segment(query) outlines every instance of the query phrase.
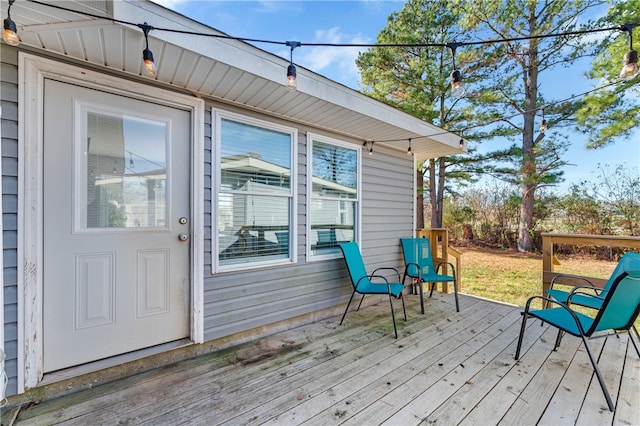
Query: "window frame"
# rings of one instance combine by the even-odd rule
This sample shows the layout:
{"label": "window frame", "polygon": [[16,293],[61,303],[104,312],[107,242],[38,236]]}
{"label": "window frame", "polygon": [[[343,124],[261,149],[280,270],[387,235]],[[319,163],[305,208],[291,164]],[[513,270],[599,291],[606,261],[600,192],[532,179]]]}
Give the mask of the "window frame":
{"label": "window frame", "polygon": [[[297,188],[298,184],[297,167],[297,158],[298,132],[297,128],[276,123],[221,109],[212,108],[212,163],[211,186],[212,193],[211,222],[212,230],[211,243],[211,252],[213,273],[228,272],[290,264],[297,262],[297,248],[295,243],[297,239],[297,207],[298,199]],[[290,155],[290,184],[288,196],[275,193],[270,193],[265,195],[285,198],[289,199],[289,256],[284,258],[260,260],[255,260],[225,265],[221,265],[218,252],[220,235],[219,228],[219,195],[223,193],[230,194],[235,192],[221,191],[222,170],[221,166],[222,130],[222,120],[227,120],[246,125],[277,132],[289,134],[291,140]]]}
{"label": "window frame", "polygon": [[355,151],[356,155],[356,196],[352,199],[340,199],[327,197],[328,200],[343,201],[353,202],[355,211],[354,224],[354,240],[360,245],[361,237],[361,225],[362,221],[361,216],[362,209],[361,207],[362,199],[361,195],[362,191],[362,149],[357,145],[333,138],[315,133],[308,132],[307,135],[307,170],[306,183],[307,187],[306,196],[307,200],[306,209],[306,234],[307,236],[305,245],[306,251],[306,256],[309,261],[319,261],[329,259],[333,259],[343,257],[339,250],[334,253],[313,254],[311,240],[312,230],[312,211],[311,207],[313,202],[313,146],[314,142],[318,142],[343,148]]}

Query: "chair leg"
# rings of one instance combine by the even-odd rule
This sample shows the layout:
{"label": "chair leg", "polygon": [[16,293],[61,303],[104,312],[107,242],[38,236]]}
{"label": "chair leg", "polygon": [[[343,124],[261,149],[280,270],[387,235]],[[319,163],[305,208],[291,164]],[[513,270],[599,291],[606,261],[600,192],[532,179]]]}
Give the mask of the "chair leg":
{"label": "chair leg", "polygon": [[633,333],[634,331],[636,336],[640,341],[640,335],[634,324],[631,328],[629,331],[629,337],[631,341],[632,342],[638,356],[639,358],[640,356],[640,350],[633,337]]}
{"label": "chair leg", "polygon": [[525,310],[525,312],[523,312],[523,318],[519,335],[516,352],[514,357],[516,361],[519,359],[521,347],[525,331],[527,319],[528,318],[528,314]]}
{"label": "chair leg", "polygon": [[363,300],[365,296],[363,293],[357,309],[356,310],[356,311],[360,311],[359,310],[362,304]]}
{"label": "chair leg", "polygon": [[558,328],[558,333],[556,337],[556,339],[553,350],[555,351],[560,345],[563,335],[563,331],[559,329]]}
{"label": "chair leg", "polygon": [[421,314],[425,314],[424,301],[423,292],[423,288],[424,282],[420,281],[418,284],[419,288],[419,292],[421,309]]}
{"label": "chair leg", "polygon": [[350,304],[351,303],[356,292],[354,290],[353,292],[348,303],[342,318],[340,324],[341,325],[342,325],[344,320],[346,316],[346,314],[349,308]]}
{"label": "chair leg", "polygon": [[392,319],[394,328],[395,336],[396,340],[398,338],[397,327],[396,328],[395,316],[392,301],[392,297],[390,293],[389,295],[389,299],[391,311]]}
{"label": "chair leg", "polygon": [[403,295],[403,293],[400,293],[400,298],[402,302],[404,316],[404,320],[407,321],[406,310]]}
{"label": "chair leg", "polygon": [[609,411],[613,412],[615,408],[608,391],[604,380],[602,376],[597,363],[587,343],[585,336],[581,336],[587,352],[595,372],[600,385],[603,392],[608,405]]}
{"label": "chair leg", "polygon": [[405,272],[403,275],[403,277],[401,283],[406,287],[405,283],[407,276],[406,269]]}
{"label": "chair leg", "polygon": [[457,279],[454,279],[453,284],[454,288],[454,292],[456,307],[456,312],[458,312],[460,311],[459,306],[458,291],[457,284]]}

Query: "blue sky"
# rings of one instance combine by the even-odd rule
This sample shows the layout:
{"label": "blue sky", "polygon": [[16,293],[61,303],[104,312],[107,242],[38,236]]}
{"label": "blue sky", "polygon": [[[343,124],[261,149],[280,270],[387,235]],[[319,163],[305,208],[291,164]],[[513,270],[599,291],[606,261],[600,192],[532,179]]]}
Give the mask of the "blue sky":
{"label": "blue sky", "polygon": [[[304,43],[374,43],[380,30],[384,28],[391,13],[402,8],[404,1],[396,0],[378,1],[374,0],[346,1],[341,0],[327,1],[266,1],[170,0],[154,0],[189,17],[235,37],[262,39],[278,41],[300,41]],[[570,136],[571,147],[563,157],[571,164],[564,169],[566,182],[559,187],[560,192],[568,187],[570,183],[586,180],[593,181],[598,175],[597,164],[608,164],[612,166],[624,164],[630,168],[640,169],[640,130],[627,140],[621,140],[610,146],[594,151],[585,149],[585,136],[576,133]],[[302,47],[294,50],[294,63],[357,90],[359,79],[355,59],[362,48],[328,47]],[[542,90],[546,93],[554,93],[547,98],[562,99],[593,89],[593,83],[582,77],[582,70],[577,70],[567,82],[566,69],[561,69],[556,79],[550,78]],[[289,59],[289,47],[269,44],[256,44],[256,46],[285,58]],[[491,141],[491,148],[498,148],[498,141]],[[285,78],[283,69],[283,83]]]}

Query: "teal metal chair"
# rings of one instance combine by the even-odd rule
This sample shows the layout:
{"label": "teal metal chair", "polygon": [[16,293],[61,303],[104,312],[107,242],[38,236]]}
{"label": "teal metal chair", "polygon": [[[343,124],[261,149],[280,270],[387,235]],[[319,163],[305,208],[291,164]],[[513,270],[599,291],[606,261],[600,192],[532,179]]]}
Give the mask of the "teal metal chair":
{"label": "teal metal chair", "polygon": [[573,296],[571,300],[572,304],[583,306],[594,309],[598,309],[601,307],[604,297],[617,277],[619,277],[623,272],[627,272],[633,270],[640,270],[640,253],[628,252],[621,257],[616,267],[603,288],[596,287],[586,278],[578,276],[566,274],[559,274],[554,276],[551,281],[550,289],[546,291],[547,295],[556,301],[563,303],[567,303],[567,299],[571,291],[555,287],[557,281],[563,278],[569,277],[575,280],[583,281],[585,285],[581,286],[581,291]]}
{"label": "teal metal chair", "polygon": [[[365,295],[370,294],[376,294],[381,295],[388,294],[396,340],[398,336],[392,300],[392,296],[401,299],[402,303],[405,321],[407,320],[406,311],[402,294],[405,286],[399,282],[390,282],[385,276],[378,274],[379,271],[386,270],[394,271],[399,281],[400,277],[399,272],[394,268],[384,267],[375,269],[371,275],[367,274],[360,250],[356,242],[341,243],[339,246],[343,254],[353,288],[353,291],[342,318],[340,325],[342,325],[350,305],[356,293],[363,294],[357,309],[359,310]],[[373,282],[374,279],[379,282]]]}
{"label": "teal metal chair", "polygon": [[[640,340],[640,336],[633,325],[640,312],[640,270],[622,273],[615,279],[606,293],[600,307],[594,318],[575,311],[570,307],[573,298],[589,293],[583,293],[582,287],[576,287],[570,292],[566,303],[562,303],[550,298],[539,296],[534,296],[528,299],[523,314],[523,319],[514,360],[519,359],[522,342],[528,317],[534,317],[557,328],[558,332],[554,348],[555,351],[560,344],[563,333],[567,333],[581,338],[594,369],[600,385],[604,394],[610,411],[614,411],[614,406],[595,358],[588,345],[587,339],[593,337],[601,337],[604,332],[615,334],[622,332],[627,332],[639,358],[640,352],[633,335]],[[537,299],[542,299],[547,305],[556,306],[540,309],[531,309],[531,302]]]}
{"label": "teal metal chair", "polygon": [[[407,277],[417,280],[419,289],[421,308],[421,313],[425,314],[422,283],[430,283],[431,287],[429,297],[431,297],[436,283],[441,282],[452,282],[454,287],[456,311],[459,312],[458,290],[456,272],[453,263],[447,262],[439,262],[434,268],[434,262],[431,250],[429,238],[400,238],[403,252],[405,267],[402,283],[404,284]],[[446,264],[451,268],[452,275],[445,275],[439,273],[441,267]]]}

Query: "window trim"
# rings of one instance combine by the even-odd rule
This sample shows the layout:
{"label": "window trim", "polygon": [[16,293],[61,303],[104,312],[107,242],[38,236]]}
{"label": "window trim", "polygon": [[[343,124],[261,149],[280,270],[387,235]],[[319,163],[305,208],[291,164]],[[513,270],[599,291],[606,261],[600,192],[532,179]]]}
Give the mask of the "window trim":
{"label": "window trim", "polygon": [[306,234],[307,238],[305,243],[306,257],[310,261],[318,261],[339,258],[343,255],[339,252],[324,254],[312,254],[311,235],[312,235],[311,222],[311,209],[313,193],[313,187],[312,183],[313,175],[313,143],[315,141],[348,149],[355,151],[357,164],[356,171],[357,186],[356,191],[356,197],[353,199],[346,199],[345,201],[353,202],[355,206],[354,240],[360,244],[361,238],[361,225],[362,221],[361,214],[362,210],[361,206],[362,200],[362,151],[359,146],[340,140],[315,133],[307,132],[307,170],[306,183],[307,187],[306,194],[307,201],[306,208]]}
{"label": "window trim", "polygon": [[[297,227],[298,179],[297,172],[298,132],[297,128],[267,121],[217,108],[212,108],[212,159],[211,190],[212,194],[211,203],[211,224],[212,228],[211,237],[211,261],[213,273],[229,272],[263,268],[278,265],[285,265],[297,262]],[[225,265],[220,265],[218,251],[220,234],[218,228],[219,223],[218,210],[221,176],[221,122],[224,119],[264,129],[289,134],[291,138],[291,162],[290,193],[288,197],[290,203],[289,216],[290,231],[289,244],[289,257],[280,259],[272,259]]]}

